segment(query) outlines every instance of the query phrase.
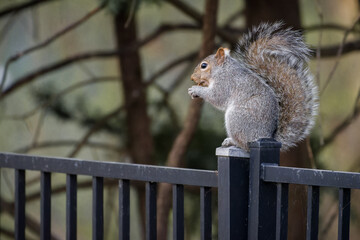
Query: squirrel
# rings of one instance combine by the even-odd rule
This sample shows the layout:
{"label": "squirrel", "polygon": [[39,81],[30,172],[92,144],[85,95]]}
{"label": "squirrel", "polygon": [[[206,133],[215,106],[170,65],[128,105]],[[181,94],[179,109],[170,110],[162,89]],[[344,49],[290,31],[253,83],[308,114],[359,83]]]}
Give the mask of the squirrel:
{"label": "squirrel", "polygon": [[283,29],[283,22],[263,23],[253,28],[239,40],[234,54],[230,55],[230,49],[220,47],[216,53],[207,57],[197,65],[191,78],[197,85],[190,87],[188,93],[193,98],[202,98],[217,108],[225,112],[225,126],[228,137],[223,141],[222,146],[235,146],[249,152],[248,143],[261,138],[273,138],[282,143],[281,151],[285,151],[294,146],[308,135],[315,122],[318,106],[318,91],[307,65],[311,51],[304,42],[301,33],[290,28]]}

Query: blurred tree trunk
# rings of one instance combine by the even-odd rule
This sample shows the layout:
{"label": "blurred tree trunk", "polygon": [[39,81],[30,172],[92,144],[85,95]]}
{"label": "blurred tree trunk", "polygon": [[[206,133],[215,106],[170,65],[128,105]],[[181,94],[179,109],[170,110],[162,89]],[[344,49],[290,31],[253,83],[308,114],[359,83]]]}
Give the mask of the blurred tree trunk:
{"label": "blurred tree trunk", "polygon": [[[299,5],[298,0],[275,0],[271,1],[261,0],[246,0],[246,19],[248,27],[258,24],[265,21],[272,22],[282,20],[286,26],[290,26],[296,29],[300,29],[301,27]],[[305,186],[295,185],[290,185],[289,192],[289,217],[288,240],[302,240],[306,238],[306,201],[307,191]],[[298,145],[299,146],[281,155],[280,164],[284,166],[299,167],[310,167],[310,157],[307,148],[307,142],[304,141]]]}
{"label": "blurred tree trunk", "polygon": [[285,25],[294,27],[296,29],[300,29],[301,27],[299,5],[298,0],[274,0],[270,1],[264,0],[246,0],[246,22],[249,27],[266,21],[271,22],[282,20],[284,21]]}
{"label": "blurred tree trunk", "polygon": [[[166,164],[167,166],[176,167],[181,167],[184,163],[184,156],[196,129],[200,116],[203,103],[202,99],[195,99],[191,101],[183,128],[176,138],[168,157]],[[216,26],[217,20],[218,0],[207,0],[205,4],[205,13],[203,19],[203,27],[202,31],[203,35],[201,50],[199,54],[199,59],[202,59],[211,54],[215,47]],[[171,201],[172,185],[163,183],[159,185],[158,205],[157,203],[158,210],[157,231],[158,235],[157,240],[167,240],[168,219],[172,203]]]}
{"label": "blurred tree trunk", "polygon": [[[150,119],[147,113],[146,89],[143,83],[141,65],[141,63],[138,50],[130,50],[119,55],[119,68],[121,75],[121,83],[123,92],[126,114],[126,116],[128,147],[132,159],[134,163],[143,164],[152,164],[153,144],[153,139],[150,130]],[[128,18],[127,10],[121,10],[115,17],[115,34],[117,46],[119,50],[126,48],[137,42],[136,25],[136,20],[134,16],[127,24]],[[140,199],[139,203],[143,229],[145,225],[145,195],[144,188],[138,187],[137,191]]]}

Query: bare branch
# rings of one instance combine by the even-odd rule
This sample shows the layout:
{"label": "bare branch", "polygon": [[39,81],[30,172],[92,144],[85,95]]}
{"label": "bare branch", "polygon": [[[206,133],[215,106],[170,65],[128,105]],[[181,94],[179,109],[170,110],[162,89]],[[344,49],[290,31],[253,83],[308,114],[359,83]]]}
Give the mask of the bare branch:
{"label": "bare branch", "polygon": [[29,74],[18,79],[11,85],[2,92],[0,96],[0,100],[2,99],[20,87],[21,87],[26,84],[31,82],[38,77],[59,69],[60,69],[73,63],[87,59],[98,58],[107,58],[117,56],[119,53],[119,51],[114,51],[108,50],[110,51],[99,51],[89,52],[69,57],[57,62],[46,66],[36,70]]}
{"label": "bare branch", "polygon": [[[318,46],[316,50],[317,67],[316,74],[317,85],[320,86],[320,67],[321,53],[320,49],[322,45],[322,37],[323,33],[324,19],[322,9],[320,6],[319,0],[317,0],[315,1],[316,5],[316,8],[320,19],[320,23],[321,29],[320,27],[319,37]],[[308,29],[307,29],[308,31],[310,30]]]}
{"label": "bare branch", "polygon": [[15,120],[23,120],[32,116],[36,113],[39,109],[48,107],[61,98],[70,93],[80,88],[94,84],[108,82],[114,81],[119,79],[119,77],[114,76],[110,76],[108,77],[99,77],[87,80],[82,81],[72,85],[64,89],[57,93],[53,96],[47,101],[40,104],[36,106],[31,110],[27,112],[20,115],[14,115],[6,116],[6,118],[9,118]]}
{"label": "bare branch", "polygon": [[145,81],[145,85],[148,86],[152,84],[155,80],[161,76],[179,65],[184,62],[189,61],[195,58],[198,54],[198,52],[193,52],[184,56],[174,60],[166,65],[158,71],[153,74],[149,79]]}
{"label": "bare branch", "polygon": [[328,30],[345,31],[350,31],[352,33],[359,33],[360,31],[355,29],[351,29],[349,30],[349,28],[345,26],[336,24],[325,24],[322,22],[323,16],[321,18],[319,13],[320,21],[320,25],[315,25],[304,27],[304,29],[306,32],[319,31]]}
{"label": "bare branch", "polygon": [[324,139],[324,142],[321,149],[323,149],[328,145],[333,142],[335,138],[349,126],[360,114],[360,102],[359,104],[360,96],[360,91],[359,89],[355,104],[354,109],[351,115],[347,117],[344,121],[335,128],[329,136]]}
{"label": "bare branch", "polygon": [[359,14],[350,29],[347,30],[344,34],[342,42],[339,47],[337,54],[335,63],[324,85],[324,86],[320,92],[320,96],[321,96],[327,87],[331,80],[339,64],[341,55],[342,55],[343,49],[347,38],[350,33],[351,30],[354,29],[354,28],[359,21],[360,19],[360,14]]}
{"label": "bare branch", "polygon": [[245,11],[245,9],[241,9],[241,10],[235,12],[234,14],[230,15],[224,23],[224,27],[228,27],[229,26],[240,17],[244,15]]}
{"label": "bare branch", "polygon": [[162,34],[169,31],[181,28],[186,29],[195,29],[195,27],[191,25],[184,24],[176,25],[166,24],[161,26],[153,33],[146,37],[142,40],[138,42],[133,43],[133,45],[126,48],[127,49],[112,50],[108,50],[89,52],[81,54],[66,58],[57,62],[38,69],[29,74],[18,79],[14,81],[14,83],[7,88],[3,90],[0,96],[0,101],[9,94],[26,84],[30,83],[38,77],[67,66],[76,62],[77,62],[94,58],[104,58],[115,57],[121,54],[127,53],[138,49],[143,46],[147,44]]}
{"label": "bare branch", "polygon": [[[359,51],[360,49],[360,40],[356,40],[354,41],[348,42],[342,45],[341,55],[343,56],[344,55],[350,53],[354,51]],[[323,47],[320,49],[322,58],[327,57],[333,57],[337,56],[340,48],[339,45],[332,45],[334,46]],[[312,49],[313,52],[316,52],[316,49]]]}
{"label": "bare branch", "polygon": [[[201,30],[201,27],[197,25],[191,24],[181,23],[183,24],[174,24],[166,23],[161,25],[154,31],[154,32],[150,34],[138,43],[139,46],[143,46],[152,41],[161,35],[166,32],[169,32],[177,30]],[[135,47],[137,46],[132,46]]]}
{"label": "bare branch", "polygon": [[[184,13],[189,16],[199,24],[202,26],[203,24],[203,15],[193,8],[182,1],[178,0],[167,0],[167,2],[168,2]],[[238,40],[236,37],[224,30],[220,28],[217,28],[216,31],[219,36],[224,40],[230,43],[231,44],[235,44]]]}
{"label": "bare branch", "polygon": [[2,91],[4,85],[6,80],[7,73],[11,63],[12,63],[29,54],[34,51],[44,47],[48,45],[60,37],[79,26],[91,17],[95,15],[97,13],[104,8],[105,4],[105,0],[102,4],[94,9],[78,20],[61,30],[56,33],[55,34],[44,41],[34,46],[24,50],[12,56],[6,61],[4,70],[0,86],[0,91]]}
{"label": "bare branch", "polygon": [[43,3],[47,3],[52,1],[54,0],[32,0],[27,2],[15,5],[12,6],[7,8],[0,11],[0,18],[5,16],[9,14],[14,12],[18,12],[25,9],[38,5]]}
{"label": "bare branch", "polygon": [[80,141],[77,144],[68,156],[68,157],[72,158],[76,156],[76,155],[87,142],[90,137],[96,132],[100,130],[110,119],[118,115],[118,113],[124,109],[124,107],[122,106],[120,107],[119,107],[110,113],[106,115],[102,118],[91,128],[90,128]]}
{"label": "bare branch", "polygon": [[32,146],[36,146],[37,143],[40,136],[41,131],[45,121],[45,117],[47,113],[47,112],[45,109],[40,115],[40,116],[38,120],[37,125],[35,129],[35,132],[33,138],[31,146],[32,144]]}

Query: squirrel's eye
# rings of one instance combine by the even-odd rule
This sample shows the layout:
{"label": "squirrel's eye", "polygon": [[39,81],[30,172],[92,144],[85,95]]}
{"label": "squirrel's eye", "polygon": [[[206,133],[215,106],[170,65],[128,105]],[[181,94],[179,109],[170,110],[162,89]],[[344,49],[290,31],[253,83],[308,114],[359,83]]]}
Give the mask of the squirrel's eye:
{"label": "squirrel's eye", "polygon": [[206,62],[202,62],[204,63],[201,63],[201,69],[205,69],[208,65]]}

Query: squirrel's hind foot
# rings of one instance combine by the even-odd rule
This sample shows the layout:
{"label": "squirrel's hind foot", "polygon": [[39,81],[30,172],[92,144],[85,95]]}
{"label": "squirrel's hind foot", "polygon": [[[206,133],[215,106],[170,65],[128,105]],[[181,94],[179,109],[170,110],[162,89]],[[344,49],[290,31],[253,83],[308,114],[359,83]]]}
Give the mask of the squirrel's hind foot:
{"label": "squirrel's hind foot", "polygon": [[222,147],[224,147],[237,146],[237,145],[232,138],[226,138],[222,143]]}
{"label": "squirrel's hind foot", "polygon": [[247,145],[240,145],[233,140],[233,139],[229,137],[229,138],[224,139],[224,141],[222,143],[222,147],[233,147],[231,146],[239,148],[247,152],[249,152],[249,147],[248,149]]}

